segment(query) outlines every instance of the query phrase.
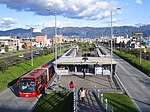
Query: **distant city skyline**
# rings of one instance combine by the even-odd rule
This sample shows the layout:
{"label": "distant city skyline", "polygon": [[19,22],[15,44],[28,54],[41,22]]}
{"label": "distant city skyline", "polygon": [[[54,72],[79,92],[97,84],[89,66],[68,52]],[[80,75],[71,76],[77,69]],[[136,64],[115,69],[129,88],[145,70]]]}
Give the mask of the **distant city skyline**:
{"label": "distant city skyline", "polygon": [[[148,0],[94,0],[31,0],[0,0],[0,14],[1,12],[0,19],[0,31],[3,31],[16,28],[23,28],[27,29],[33,27],[38,28],[53,27],[54,25],[54,12],[57,12],[57,26],[60,27],[86,27],[84,26],[93,27],[110,27],[110,13],[112,10],[113,14],[113,26],[127,26],[131,25],[134,26],[138,26],[146,24],[150,24],[150,15],[148,12],[150,1]],[[53,11],[51,11],[45,10],[48,8]],[[117,8],[122,8],[118,11]]]}

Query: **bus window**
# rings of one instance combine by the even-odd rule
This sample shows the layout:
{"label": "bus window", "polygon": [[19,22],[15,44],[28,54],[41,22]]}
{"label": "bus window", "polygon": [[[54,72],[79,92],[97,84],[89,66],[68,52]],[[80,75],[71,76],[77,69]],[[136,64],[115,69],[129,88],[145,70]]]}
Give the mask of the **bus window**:
{"label": "bus window", "polygon": [[35,84],[34,83],[34,79],[30,79],[24,78],[26,79],[21,79],[19,84],[20,92],[26,92],[24,93],[30,92],[34,92],[34,88]]}
{"label": "bus window", "polygon": [[41,77],[38,77],[38,84],[42,83],[41,82]]}

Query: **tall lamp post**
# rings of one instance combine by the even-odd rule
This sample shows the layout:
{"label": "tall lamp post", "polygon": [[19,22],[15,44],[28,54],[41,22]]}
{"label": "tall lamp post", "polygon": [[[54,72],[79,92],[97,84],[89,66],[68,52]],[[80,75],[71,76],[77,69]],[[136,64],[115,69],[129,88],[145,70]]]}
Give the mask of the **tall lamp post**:
{"label": "tall lamp post", "polygon": [[34,66],[33,55],[32,42],[32,33],[34,28],[33,27],[37,25],[32,25],[34,26],[30,26],[31,31],[30,34],[30,40],[31,50],[30,48],[31,52],[31,66]]}
{"label": "tall lamp post", "polygon": [[31,39],[30,37],[31,41],[31,66],[33,66],[33,55],[32,42],[32,26],[31,29]]}
{"label": "tall lamp post", "polygon": [[[112,41],[113,33],[112,20],[112,15],[113,11],[111,10],[110,14],[111,12],[111,66],[110,77],[112,82],[113,69],[112,61],[113,55],[112,51],[113,47]],[[122,8],[117,8],[117,10],[120,10]]]}
{"label": "tall lamp post", "polygon": [[31,66],[33,66],[33,55],[32,42],[32,27],[31,29]]}
{"label": "tall lamp post", "polygon": [[[34,66],[33,54],[32,41],[32,33],[35,32],[33,27],[31,27],[31,38],[30,36],[31,42],[31,66]],[[34,26],[36,26],[35,24]],[[36,30],[36,32],[37,32],[37,31]]]}
{"label": "tall lamp post", "polygon": [[55,12],[53,11],[48,8],[47,9],[47,10],[54,13],[55,17],[55,59],[56,71],[57,69],[57,12]]}
{"label": "tall lamp post", "polygon": [[57,68],[57,61],[56,63],[57,59],[57,20],[56,16],[57,18],[57,13],[55,11],[55,58],[56,70]]}
{"label": "tall lamp post", "polygon": [[112,38],[113,34],[112,21],[112,10],[111,13],[111,67],[110,76],[112,82]]}

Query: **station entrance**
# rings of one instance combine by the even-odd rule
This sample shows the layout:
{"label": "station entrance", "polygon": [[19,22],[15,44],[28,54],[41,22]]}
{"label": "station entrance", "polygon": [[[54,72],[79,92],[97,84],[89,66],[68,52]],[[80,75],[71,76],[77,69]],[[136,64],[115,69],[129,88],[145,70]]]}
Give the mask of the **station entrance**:
{"label": "station entrance", "polygon": [[57,60],[57,72],[59,76],[59,74],[64,75],[69,75],[74,74],[79,75],[81,74],[82,76],[82,73],[86,73],[86,75],[110,75],[111,69],[111,64],[112,64],[112,70],[112,74],[115,74],[116,68],[116,66],[117,62],[113,60],[112,63],[111,63],[111,62],[110,58],[106,58],[94,57],[89,57],[87,61],[82,60],[82,57],[74,57],[70,58],[66,57],[63,57]]}

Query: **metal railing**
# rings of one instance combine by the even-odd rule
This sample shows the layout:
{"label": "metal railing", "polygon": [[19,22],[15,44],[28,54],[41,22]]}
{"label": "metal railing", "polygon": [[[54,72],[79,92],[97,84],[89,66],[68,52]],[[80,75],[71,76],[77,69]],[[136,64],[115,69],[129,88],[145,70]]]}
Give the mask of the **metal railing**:
{"label": "metal railing", "polygon": [[98,88],[97,90],[95,85],[94,89],[95,87],[95,91],[97,94],[97,96],[99,100],[100,101],[103,108],[108,112],[113,112],[113,107],[109,105],[108,100],[105,98],[104,98],[103,94],[100,94],[100,90]]}
{"label": "metal railing", "polygon": [[120,79],[115,72],[114,78],[118,85],[121,90],[125,93],[126,92],[125,88]]}
{"label": "metal railing", "polygon": [[108,100],[102,96],[104,95],[102,94],[97,93],[100,95],[98,96],[104,109],[108,112],[113,112],[113,107],[109,105]]}
{"label": "metal railing", "polygon": [[77,110],[77,101],[76,90],[76,86],[73,90],[73,111],[76,112]]}

